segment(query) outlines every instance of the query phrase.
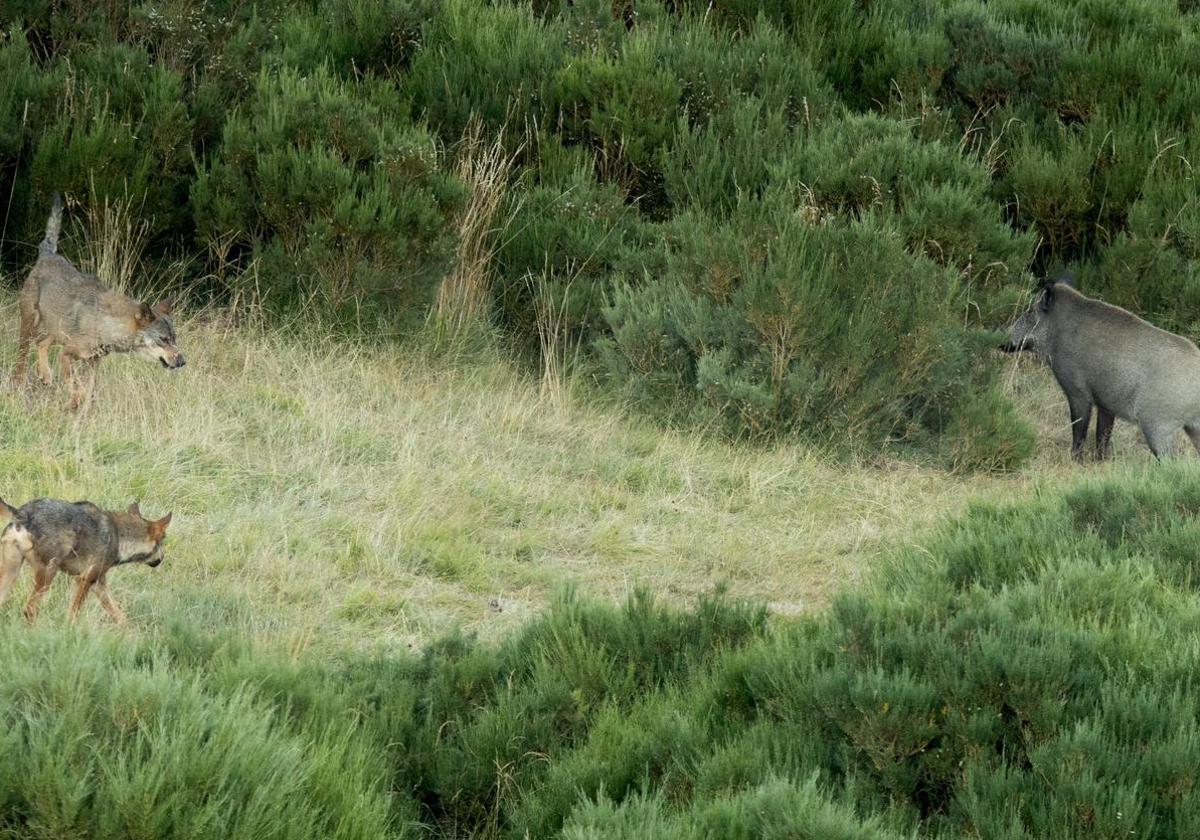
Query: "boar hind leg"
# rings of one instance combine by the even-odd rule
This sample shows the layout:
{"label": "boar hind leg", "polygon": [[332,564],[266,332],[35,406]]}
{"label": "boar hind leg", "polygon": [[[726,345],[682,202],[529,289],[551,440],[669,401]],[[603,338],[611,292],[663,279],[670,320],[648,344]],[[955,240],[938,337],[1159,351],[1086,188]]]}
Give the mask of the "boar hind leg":
{"label": "boar hind leg", "polygon": [[1095,432],[1096,454],[1097,460],[1103,461],[1111,456],[1111,436],[1115,418],[1113,414],[1097,404],[1097,423]]}
{"label": "boar hind leg", "polygon": [[1092,412],[1092,403],[1082,400],[1069,399],[1069,403],[1072,433],[1071,455],[1076,460],[1081,460],[1084,446]]}
{"label": "boar hind leg", "polygon": [[1198,453],[1200,453],[1200,422],[1190,424],[1185,426],[1185,431]]}
{"label": "boar hind leg", "polygon": [[1145,423],[1141,427],[1144,436],[1149,447],[1157,459],[1174,456],[1175,452],[1175,438],[1178,432],[1178,426],[1164,424],[1152,425]]}

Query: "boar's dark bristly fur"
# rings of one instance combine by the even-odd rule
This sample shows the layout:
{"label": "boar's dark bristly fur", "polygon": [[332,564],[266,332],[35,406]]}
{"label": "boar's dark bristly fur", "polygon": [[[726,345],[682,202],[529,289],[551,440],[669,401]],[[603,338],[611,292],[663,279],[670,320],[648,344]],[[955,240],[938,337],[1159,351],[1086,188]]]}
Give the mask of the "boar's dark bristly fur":
{"label": "boar's dark bristly fur", "polygon": [[1161,329],[1123,309],[1085,296],[1064,283],[1049,283],[1040,288],[1032,306],[1014,322],[1001,349],[1007,352],[1032,351],[1046,358],[1068,401],[1072,426],[1072,456],[1080,459],[1093,408],[1097,411],[1096,440],[1097,457],[1102,460],[1109,455],[1112,426],[1115,416],[1138,424],[1156,458],[1172,454],[1178,431],[1182,428],[1200,452],[1200,351],[1192,341]]}

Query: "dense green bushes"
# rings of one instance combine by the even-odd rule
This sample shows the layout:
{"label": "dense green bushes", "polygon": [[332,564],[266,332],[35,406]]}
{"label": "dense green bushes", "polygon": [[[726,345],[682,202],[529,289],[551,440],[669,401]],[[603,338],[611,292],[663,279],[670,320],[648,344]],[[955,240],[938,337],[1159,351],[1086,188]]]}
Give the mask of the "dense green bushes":
{"label": "dense green bushes", "polygon": [[0,775],[0,831],[27,838],[98,837],[360,838],[378,840],[394,822],[387,793],[378,783],[384,763],[349,717],[299,717],[289,722],[287,708],[264,701],[258,689],[237,685],[231,671],[212,670],[201,675],[150,645],[113,637],[105,638],[14,628],[4,643],[5,680],[0,695],[3,765]]}
{"label": "dense green bushes", "polygon": [[1113,476],[1007,507],[977,506],[914,549],[904,549],[872,584],[839,594],[830,613],[771,626],[763,611],[716,595],[683,612],[638,596],[619,609],[564,596],[543,616],[497,646],[449,636],[416,655],[318,663],[254,651],[231,636],[170,625],[145,640],[34,631],[6,622],[0,711],[0,828],[19,836],[444,836],[601,838],[810,837],[1176,838],[1200,831],[1200,800],[1194,795],[1200,756],[1197,668],[1200,477],[1182,465]]}
{"label": "dense green bushes", "polygon": [[[470,0],[340,0],[334,3],[48,3],[28,0],[4,5],[0,46],[0,197],[5,198],[4,264],[22,266],[39,235],[49,190],[62,187],[83,200],[128,200],[150,223],[152,259],[187,259],[186,278],[214,295],[255,293],[276,311],[311,305],[341,320],[424,318],[431,286],[448,270],[464,189],[448,174],[472,117],[515,155],[488,280],[497,325],[532,348],[547,295],[565,322],[558,330],[619,389],[690,415],[707,415],[715,402],[736,434],[799,432],[825,438],[847,416],[878,414],[878,422],[840,428],[856,444],[880,445],[901,425],[954,437],[969,415],[987,426],[984,405],[1008,411],[990,387],[989,364],[960,358],[970,341],[948,325],[997,327],[1035,274],[1070,263],[1088,290],[1184,331],[1196,326],[1195,260],[1200,247],[1194,114],[1200,113],[1200,18],[1164,0],[1059,4],[883,1],[864,9],[841,2],[474,2]],[[784,379],[827,367],[834,354],[799,343],[790,369],[765,392],[755,359],[773,353],[751,330],[701,323],[705,350],[663,355],[660,370],[611,363],[615,312],[675,293],[682,265],[730,285],[702,314],[704,296],[670,301],[678,312],[744,324],[756,316],[739,308],[787,286],[739,288],[759,273],[813,275],[785,261],[825,246],[825,238],[877,237],[876,277],[855,285],[876,295],[911,282],[920,285],[876,306],[896,316],[851,324],[849,308],[827,308],[812,333],[859,333],[888,346],[895,323],[922,323],[944,336],[939,369],[957,381],[958,419],[923,420],[904,357],[876,360],[876,380],[903,383],[896,393],[824,390],[810,401],[837,407],[815,424]],[[976,434],[946,440],[959,463],[1016,464],[1028,436],[992,421],[1001,457],[960,457]],[[699,355],[727,386],[697,388]],[[621,329],[649,334],[659,314],[639,326],[620,315]],[[926,401],[940,402],[944,383],[925,379]],[[850,382],[835,369],[822,382]],[[669,328],[658,341],[680,343]]]}
{"label": "dense green bushes", "polygon": [[372,303],[403,311],[413,309],[419,290],[428,289],[430,275],[445,264],[448,247],[445,220],[455,194],[452,182],[438,167],[438,151],[426,133],[410,125],[383,88],[364,82],[350,90],[320,68],[304,78],[288,70],[261,76],[248,103],[225,123],[220,156],[195,179],[191,197],[200,237],[250,249],[259,267],[253,278],[265,300],[274,304],[313,303],[340,316]]}

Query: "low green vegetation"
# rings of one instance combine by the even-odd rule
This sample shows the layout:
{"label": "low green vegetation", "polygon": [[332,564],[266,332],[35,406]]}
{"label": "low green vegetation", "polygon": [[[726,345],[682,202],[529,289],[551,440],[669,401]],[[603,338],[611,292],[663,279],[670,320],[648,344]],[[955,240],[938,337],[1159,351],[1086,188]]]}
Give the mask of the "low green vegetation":
{"label": "low green vegetation", "polygon": [[[115,629],[93,602],[67,627],[65,580],[54,587],[33,629],[18,617],[28,576],[0,611],[0,835],[25,838],[712,838],[1174,838],[1199,836],[1200,474],[1186,462],[1153,464],[1127,424],[1118,427],[1115,463],[1083,467],[1068,462],[1066,408],[1047,372],[991,349],[1037,277],[1071,267],[1085,290],[1188,335],[1200,327],[1200,213],[1193,164],[1200,149],[1200,9],[1193,0],[878,0],[302,0],[7,0],[0,11],[0,273],[15,288],[34,256],[54,190],[69,199],[62,253],[138,297],[184,296],[178,329],[188,368],[171,374],[126,357],[105,359],[90,410],[68,416],[62,385],[0,394],[0,496],[15,504],[43,495],[174,514],[162,567],[117,569],[110,583],[131,624]],[[0,292],[0,372],[15,361],[15,296]]]}
{"label": "low green vegetation", "polygon": [[[370,335],[408,331],[426,318],[444,277],[524,354],[566,358],[658,418],[752,439],[798,436],[846,451],[883,447],[961,469],[1011,469],[1030,457],[1031,433],[999,390],[987,332],[1010,316],[1037,275],[1073,266],[1085,288],[1179,330],[1195,326],[1199,221],[1193,171],[1200,104],[1200,18],[1187,2],[1030,2],[702,2],[343,0],[332,2],[12,2],[0,9],[0,176],[5,268],[24,267],[39,239],[51,190],[62,189],[86,207],[120,205],[146,226],[148,264],[196,297],[261,304],[278,318],[303,314]],[[461,158],[494,151],[501,171],[475,181]],[[481,257],[463,264],[464,241]]]}
{"label": "low green vegetation", "polygon": [[1200,730],[1196,697],[1200,476],[1181,465],[1127,470],[1006,505],[975,504],[913,549],[900,549],[871,581],[836,595],[829,612],[770,622],[764,609],[717,593],[681,610],[637,594],[619,608],[570,594],[558,597],[547,612],[496,643],[451,634],[408,654],[316,658],[248,644],[236,629],[196,623],[183,611],[138,635],[3,628],[1,825],[20,837],[80,836],[657,838],[806,837],[1177,838],[1200,831],[1200,800],[1195,796]]}

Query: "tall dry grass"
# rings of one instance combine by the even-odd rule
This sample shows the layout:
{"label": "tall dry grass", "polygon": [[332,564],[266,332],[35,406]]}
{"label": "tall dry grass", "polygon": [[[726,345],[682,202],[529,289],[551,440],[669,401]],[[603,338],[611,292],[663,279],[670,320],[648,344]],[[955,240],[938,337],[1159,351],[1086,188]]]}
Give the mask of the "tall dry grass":
{"label": "tall dry grass", "polygon": [[485,137],[483,123],[474,117],[465,129],[454,170],[457,179],[468,187],[469,193],[457,221],[458,243],[454,265],[439,287],[434,310],[435,321],[440,328],[456,335],[488,315],[493,258],[499,236],[507,222],[497,216],[508,190],[508,183],[517,153],[506,150],[503,130],[490,139]]}

